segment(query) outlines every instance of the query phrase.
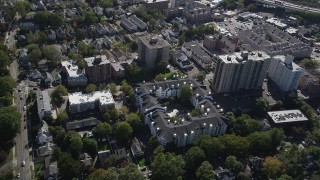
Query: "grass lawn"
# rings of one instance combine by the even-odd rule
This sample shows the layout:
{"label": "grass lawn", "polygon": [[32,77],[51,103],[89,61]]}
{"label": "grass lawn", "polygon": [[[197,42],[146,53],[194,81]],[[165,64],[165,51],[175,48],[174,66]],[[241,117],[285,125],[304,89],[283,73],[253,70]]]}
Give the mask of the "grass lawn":
{"label": "grass lawn", "polygon": [[9,153],[6,159],[6,162],[12,161],[13,159],[13,148],[15,148],[15,152],[17,152],[17,146],[13,146],[15,147],[11,148]]}

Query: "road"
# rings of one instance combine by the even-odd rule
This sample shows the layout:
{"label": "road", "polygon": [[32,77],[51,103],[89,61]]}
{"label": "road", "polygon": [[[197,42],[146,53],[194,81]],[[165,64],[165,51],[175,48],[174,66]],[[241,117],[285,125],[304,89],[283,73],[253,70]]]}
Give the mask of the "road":
{"label": "road", "polygon": [[316,8],[312,8],[307,6],[292,4],[294,3],[289,3],[285,1],[277,0],[254,0],[254,1],[278,7],[282,7],[286,9],[296,10],[303,11],[311,13],[315,13],[320,14],[320,9]]}
{"label": "road", "polygon": [[[26,112],[24,108],[26,104],[26,100],[28,93],[28,85],[26,82],[22,81],[19,85],[18,83],[17,89],[14,93],[15,97],[15,103],[18,111],[22,114],[21,121],[21,131],[17,136],[15,139],[16,145],[17,146],[16,159],[15,158],[16,165],[14,168],[14,172],[15,178],[19,172],[21,177],[16,179],[26,180],[30,180],[31,178],[31,167],[28,144],[28,127],[31,127],[26,124],[30,121],[27,118],[25,119]],[[22,165],[23,161],[25,161],[25,165],[23,167]]]}

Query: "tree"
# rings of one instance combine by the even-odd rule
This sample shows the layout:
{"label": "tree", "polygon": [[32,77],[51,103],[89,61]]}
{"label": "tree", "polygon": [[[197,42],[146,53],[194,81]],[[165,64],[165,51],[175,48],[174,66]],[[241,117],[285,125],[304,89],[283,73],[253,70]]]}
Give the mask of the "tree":
{"label": "tree", "polygon": [[263,97],[256,99],[254,103],[252,112],[254,112],[254,114],[258,115],[256,116],[264,117],[269,109],[269,102],[263,98],[261,98]]}
{"label": "tree", "polygon": [[109,113],[112,120],[118,120],[120,116],[118,110],[114,108],[107,111]]}
{"label": "tree", "polygon": [[70,131],[66,134],[65,141],[68,147],[68,150],[74,159],[78,159],[82,151],[83,147],[83,143],[81,138],[79,134],[73,131]]}
{"label": "tree", "polygon": [[156,136],[153,135],[149,137],[148,143],[151,147],[152,150],[156,149],[159,145],[159,144],[158,140]]}
{"label": "tree", "polygon": [[63,101],[63,96],[66,96],[68,93],[67,89],[62,85],[59,85],[52,91],[51,96],[52,102],[54,105],[59,107],[63,103],[64,99]]}
{"label": "tree", "polygon": [[8,54],[2,50],[0,50],[0,67],[7,67],[9,65],[10,61]]}
{"label": "tree", "polygon": [[119,172],[119,180],[127,180],[132,179],[139,180],[143,180],[145,179],[143,175],[138,169],[138,168],[135,164],[131,163],[129,163],[129,165],[125,167],[120,169]]}
{"label": "tree", "polygon": [[225,148],[224,144],[217,138],[209,136],[210,135],[202,135],[204,136],[200,136],[194,143],[194,145],[199,147],[203,150],[205,154],[207,159],[212,162],[221,154],[222,154]]}
{"label": "tree", "polygon": [[253,119],[248,115],[244,114],[236,118],[232,125],[232,130],[236,135],[245,136],[246,136],[251,133],[260,129],[260,122]]}
{"label": "tree", "polygon": [[235,166],[237,161],[235,156],[228,156],[225,161],[226,168],[227,167],[233,169]]}
{"label": "tree", "polygon": [[17,112],[16,108],[12,106],[8,107],[4,107],[0,108],[0,134],[1,140],[0,144],[4,144],[4,145],[10,141],[12,141],[18,132],[20,132],[21,122],[21,116],[19,112]]}
{"label": "tree", "polygon": [[196,108],[192,110],[190,114],[191,114],[192,117],[195,117],[201,115],[201,109],[200,108]]}
{"label": "tree", "polygon": [[7,96],[11,97],[13,88],[15,88],[16,84],[16,83],[12,77],[10,76],[3,76],[5,77],[0,77],[0,97],[3,96]]}
{"label": "tree", "polygon": [[104,8],[112,7],[113,5],[113,1],[111,0],[98,0],[97,3],[98,4]]}
{"label": "tree", "polygon": [[257,155],[261,155],[268,154],[272,149],[272,141],[270,136],[269,133],[265,132],[255,132],[253,133],[249,134],[247,138],[250,143],[250,150],[251,154]]}
{"label": "tree", "polygon": [[213,168],[211,164],[208,161],[204,161],[198,169],[197,168],[196,174],[196,178],[199,180],[213,180],[215,179],[214,174]]}
{"label": "tree", "polygon": [[197,77],[198,81],[203,82],[205,80],[206,76],[205,72],[204,71],[200,71],[197,75]]}
{"label": "tree", "polygon": [[60,112],[57,117],[56,122],[56,124],[61,125],[63,125],[66,121],[68,119],[68,115],[66,111],[65,110],[61,112]]}
{"label": "tree", "polygon": [[87,57],[88,51],[88,46],[84,41],[80,41],[77,45],[78,51],[81,55],[85,57],[86,55]]}
{"label": "tree", "polygon": [[97,126],[93,128],[92,132],[95,138],[99,139],[97,140],[102,140],[102,139],[107,137],[112,131],[112,127],[109,123],[105,122],[98,124]]}
{"label": "tree", "polygon": [[89,175],[88,180],[118,180],[119,175],[118,174],[115,168],[108,168],[107,170],[103,169],[98,169],[94,171],[94,172]]}
{"label": "tree", "polygon": [[126,116],[126,120],[135,131],[138,130],[140,130],[138,129],[142,126],[142,122],[139,115],[136,113],[131,113],[127,115]]}
{"label": "tree", "polygon": [[158,180],[166,179],[167,180],[176,180],[178,177],[183,175],[185,163],[181,155],[176,155],[172,153],[160,153],[156,155],[152,164],[153,171],[152,178]]}
{"label": "tree", "polygon": [[83,139],[83,148],[85,152],[86,152],[93,158],[97,155],[98,151],[97,141],[93,139],[88,138],[84,138],[86,139]]}
{"label": "tree", "polygon": [[58,158],[58,164],[59,172],[63,178],[64,179],[73,179],[73,178],[78,176],[80,173],[82,166],[81,162],[79,161],[74,160],[70,154],[68,153],[63,153],[60,156],[59,160]]}
{"label": "tree", "polygon": [[23,17],[29,12],[31,8],[31,4],[29,2],[23,1],[19,1],[15,3],[13,7],[15,13],[16,12],[17,12]]}
{"label": "tree", "polygon": [[294,179],[290,176],[286,174],[281,175],[278,179],[277,177],[277,180],[292,180]]}
{"label": "tree", "polygon": [[109,169],[111,167],[116,167],[117,165],[117,161],[119,160],[117,155],[113,154],[111,154],[102,164],[103,167],[107,169]]}
{"label": "tree", "polygon": [[129,96],[134,93],[132,86],[131,86],[125,81],[123,81],[121,86],[120,89],[126,96]]}
{"label": "tree", "polygon": [[88,94],[91,93],[95,92],[97,88],[98,87],[94,84],[89,84],[85,87],[84,92]]}
{"label": "tree", "polygon": [[279,147],[278,146],[282,143],[280,142],[286,138],[286,137],[284,133],[283,129],[278,128],[274,128],[268,131],[266,132],[268,132],[272,142],[271,144],[273,148]]}
{"label": "tree", "polygon": [[118,92],[117,87],[118,86],[114,83],[109,83],[111,84],[108,84],[107,88],[110,90],[113,95],[117,93]]}
{"label": "tree", "polygon": [[34,48],[34,50],[33,48],[29,54],[28,52],[28,59],[29,59],[31,63],[36,64],[38,60],[42,58],[42,54],[40,48]]}
{"label": "tree", "polygon": [[103,120],[107,122],[110,121],[111,117],[109,113],[107,112],[106,111],[103,115]]}
{"label": "tree", "polygon": [[248,140],[244,137],[238,136],[231,134],[232,135],[226,134],[224,135],[219,137],[219,140],[225,145],[225,149],[224,153],[228,156],[229,155],[233,155],[237,157],[244,157],[247,155],[250,144]]}
{"label": "tree", "polygon": [[185,157],[186,168],[187,172],[191,173],[192,175],[195,171],[197,167],[198,168],[202,163],[205,159],[205,155],[204,151],[200,148],[196,146],[194,147],[192,147],[186,152]]}
{"label": "tree", "polygon": [[118,122],[115,126],[115,135],[118,143],[123,144],[127,144],[127,143],[129,140],[132,134],[133,130],[129,123],[125,122]]}
{"label": "tree", "polygon": [[302,60],[302,62],[305,67],[305,68],[310,69],[316,69],[320,67],[320,65],[319,61],[315,60],[313,60],[305,58],[305,59]]}
{"label": "tree", "polygon": [[98,17],[96,17],[96,16],[93,12],[87,11],[89,12],[86,12],[84,16],[85,18],[84,19],[84,23],[85,21],[86,25],[90,25],[95,23],[98,22]]}
{"label": "tree", "polygon": [[180,94],[179,98],[181,102],[182,103],[186,103],[186,104],[190,103],[190,101],[192,94],[192,89],[191,91],[190,86],[187,85],[183,85],[180,90]]}
{"label": "tree", "polygon": [[48,59],[52,61],[56,61],[60,59],[62,56],[61,51],[57,49],[58,48],[54,45],[47,45],[49,46],[45,46],[43,49],[43,55]]}
{"label": "tree", "polygon": [[263,169],[262,167],[263,172],[267,174],[268,178],[272,178],[273,179],[278,177],[283,173],[284,169],[284,164],[278,159],[274,157],[269,156],[265,158],[265,162],[263,164]]}

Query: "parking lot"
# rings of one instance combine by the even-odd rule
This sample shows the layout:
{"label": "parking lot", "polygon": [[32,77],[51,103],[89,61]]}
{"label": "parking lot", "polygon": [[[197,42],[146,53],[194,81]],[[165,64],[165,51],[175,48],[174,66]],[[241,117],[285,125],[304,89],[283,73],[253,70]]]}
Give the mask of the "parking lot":
{"label": "parking lot", "polygon": [[253,23],[251,20],[243,22],[243,21],[236,20],[236,17],[232,17],[234,18],[226,18],[225,21],[221,22],[215,22],[215,25],[220,27],[220,29],[230,32],[231,34],[236,35],[238,34],[239,30],[243,30],[252,29]]}

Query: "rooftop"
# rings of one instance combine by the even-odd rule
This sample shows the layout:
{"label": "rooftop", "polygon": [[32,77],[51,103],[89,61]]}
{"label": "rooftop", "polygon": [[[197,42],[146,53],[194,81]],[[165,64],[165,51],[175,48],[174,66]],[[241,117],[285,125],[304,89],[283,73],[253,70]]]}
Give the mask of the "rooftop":
{"label": "rooftop", "polygon": [[160,36],[158,35],[146,35],[144,36],[139,37],[139,38],[143,44],[149,48],[149,49],[153,49],[167,47],[171,45]]}
{"label": "rooftop", "polygon": [[220,59],[226,63],[241,63],[247,61],[262,61],[266,59],[270,58],[270,56],[264,52],[262,51],[255,51],[251,52],[243,51],[239,53],[228,54],[222,55],[219,56],[219,60]]}
{"label": "rooftop", "polygon": [[84,76],[83,74],[77,65],[75,64],[73,60],[68,60],[70,61],[62,61],[61,64],[66,70],[68,74],[69,77],[77,77]]}
{"label": "rooftop", "polygon": [[38,112],[45,111],[43,110],[47,111],[51,111],[52,109],[51,103],[51,99],[48,93],[48,91],[37,91],[37,100]]}
{"label": "rooftop", "polygon": [[308,121],[308,118],[299,110],[287,110],[283,111],[274,111],[268,112],[269,117],[273,120],[273,122],[278,124],[281,123],[295,122]]}
{"label": "rooftop", "polygon": [[87,64],[87,66],[91,67],[97,65],[107,64],[111,62],[107,59],[106,55],[98,55],[94,57],[84,58],[84,60]]}
{"label": "rooftop", "polygon": [[108,90],[104,90],[102,91],[98,91],[91,93],[87,94],[83,94],[80,92],[70,93],[68,94],[69,98],[69,101],[70,105],[86,103],[94,103],[94,102],[99,100],[100,105],[112,104],[114,101],[113,97],[110,91]]}

